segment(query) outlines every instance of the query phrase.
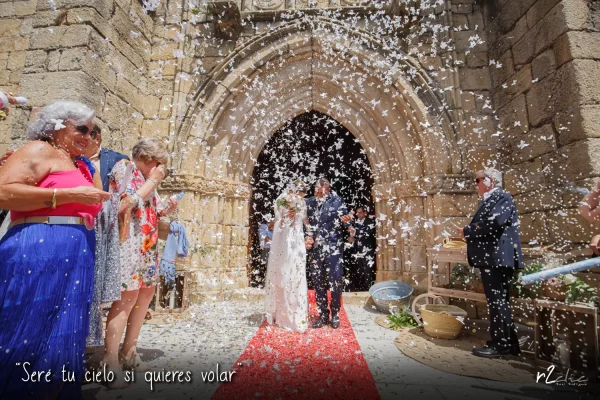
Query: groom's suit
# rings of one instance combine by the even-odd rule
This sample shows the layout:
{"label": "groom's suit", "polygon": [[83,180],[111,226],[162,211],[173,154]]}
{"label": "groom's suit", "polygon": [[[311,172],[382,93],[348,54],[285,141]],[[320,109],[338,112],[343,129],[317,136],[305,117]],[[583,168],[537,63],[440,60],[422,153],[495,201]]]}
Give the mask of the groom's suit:
{"label": "groom's suit", "polygon": [[306,201],[309,228],[315,242],[307,254],[310,261],[310,272],[315,290],[317,305],[320,311],[320,316],[323,322],[327,322],[329,318],[327,295],[327,282],[331,292],[331,311],[334,316],[338,314],[341,306],[341,296],[343,288],[343,269],[342,265],[343,257],[345,224],[341,222],[340,217],[348,213],[347,208],[342,198],[332,191],[325,197],[323,202],[319,202],[318,198],[313,196]]}

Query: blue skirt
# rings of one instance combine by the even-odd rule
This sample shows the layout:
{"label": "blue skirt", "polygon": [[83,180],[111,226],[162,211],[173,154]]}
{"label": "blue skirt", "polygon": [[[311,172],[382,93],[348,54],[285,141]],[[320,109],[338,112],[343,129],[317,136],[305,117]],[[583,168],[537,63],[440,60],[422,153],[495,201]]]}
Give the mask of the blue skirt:
{"label": "blue skirt", "polygon": [[[83,225],[22,224],[11,228],[0,242],[0,398],[80,398],[82,377],[85,371],[85,344],[89,326],[89,312],[93,291],[95,234],[93,230],[88,231]],[[34,371],[51,371],[50,383],[24,382]],[[67,381],[72,377],[74,382]]]}

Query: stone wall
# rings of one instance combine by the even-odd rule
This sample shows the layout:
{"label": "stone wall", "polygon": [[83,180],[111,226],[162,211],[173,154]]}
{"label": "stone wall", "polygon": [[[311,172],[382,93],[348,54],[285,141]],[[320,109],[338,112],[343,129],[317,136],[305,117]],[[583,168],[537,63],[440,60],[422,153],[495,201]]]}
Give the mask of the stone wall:
{"label": "stone wall", "polygon": [[[590,236],[574,207],[581,196],[565,191],[565,182],[588,186],[600,170],[593,151],[600,146],[598,72],[600,42],[598,2],[581,0],[450,0],[421,16],[431,22],[426,30],[407,24],[397,40],[418,80],[397,79],[388,91],[376,89],[379,78],[374,75],[365,94],[380,105],[357,110],[355,119],[342,122],[364,145],[377,150],[369,155],[379,170],[373,191],[378,215],[385,214],[378,227],[378,280],[399,279],[426,287],[426,250],[467,222],[477,204],[468,175],[488,165],[499,165],[507,171],[506,186],[516,197],[521,215],[524,242],[585,242]],[[327,112],[327,102],[333,103],[332,118],[345,118],[348,113],[337,112],[347,105],[338,103],[339,81],[327,78],[335,69],[323,52],[324,40],[287,28],[294,24],[272,10],[261,9],[261,2],[221,1],[210,9],[203,1],[164,0],[152,13],[145,13],[140,0],[0,0],[0,88],[31,98],[30,104],[13,108],[8,120],[0,124],[0,152],[20,145],[31,111],[57,98],[77,99],[93,106],[103,124],[105,146],[127,153],[140,136],[164,137],[172,153],[172,175],[161,187],[165,195],[180,190],[187,191],[178,216],[187,226],[192,244],[211,247],[208,253],[194,252],[183,265],[192,272],[194,293],[246,286],[250,187],[249,180],[256,154],[243,149],[259,139],[248,124],[246,133],[234,137],[231,130],[248,115],[258,115],[256,109],[230,105],[247,94],[262,95],[245,88],[241,74],[273,80],[276,104],[297,104]],[[292,71],[312,71],[312,65],[321,65],[319,75],[296,91],[284,88],[294,83]],[[379,27],[363,18],[356,23],[362,34],[376,36]],[[384,53],[374,46],[364,49],[363,67]],[[301,94],[316,90],[325,94],[323,101],[312,97],[298,100]],[[283,121],[276,119],[260,127],[272,134]],[[391,0],[384,12],[403,13]],[[280,2],[279,8],[302,6],[303,2]],[[396,166],[406,159],[413,160],[398,171]],[[397,128],[412,123],[414,131]],[[339,6],[336,0],[318,6]],[[271,41],[262,47],[258,38]],[[388,135],[387,145],[378,138]]]}
{"label": "stone wall", "polygon": [[600,66],[600,36],[595,21],[595,13],[590,6],[596,3],[585,0],[526,0],[517,2],[489,1],[486,7],[486,21],[488,21],[490,58],[495,65],[490,69],[494,107],[497,111],[503,141],[506,151],[505,164],[507,168],[506,188],[515,195],[521,216],[522,238],[525,242],[551,243],[588,242],[594,229],[578,215],[576,207],[582,196],[568,191],[570,185],[589,187],[600,172],[597,153],[599,147],[600,125],[597,115],[600,108],[600,82],[597,78]]}

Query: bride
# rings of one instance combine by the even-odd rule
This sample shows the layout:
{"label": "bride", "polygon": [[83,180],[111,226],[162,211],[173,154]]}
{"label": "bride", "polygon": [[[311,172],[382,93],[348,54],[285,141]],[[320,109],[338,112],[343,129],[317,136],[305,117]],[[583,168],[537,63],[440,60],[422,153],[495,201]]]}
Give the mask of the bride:
{"label": "bride", "polygon": [[[267,266],[265,289],[265,307],[267,322],[297,332],[304,332],[308,326],[308,298],[306,272],[306,252],[303,227],[306,220],[306,205],[303,197],[306,191],[306,186],[301,180],[297,180],[282,193],[275,202],[275,222]],[[296,211],[293,220],[288,215],[291,210]]]}

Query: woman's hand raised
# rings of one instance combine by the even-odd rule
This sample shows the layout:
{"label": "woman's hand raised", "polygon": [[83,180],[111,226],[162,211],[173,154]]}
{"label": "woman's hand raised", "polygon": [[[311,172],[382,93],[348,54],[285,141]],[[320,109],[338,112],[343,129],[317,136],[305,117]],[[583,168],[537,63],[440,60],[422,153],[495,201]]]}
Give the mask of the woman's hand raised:
{"label": "woman's hand raised", "polygon": [[[60,189],[57,195],[57,200],[61,201],[61,204],[72,202],[84,204],[89,205],[94,205],[102,202],[110,198],[110,193],[109,193],[97,188],[88,186],[78,186],[78,187],[67,189]],[[64,201],[64,199],[61,199],[61,192],[65,193],[69,201]]]}
{"label": "woman's hand raised", "polygon": [[165,176],[166,172],[165,170],[165,166],[161,164],[160,164],[155,167],[153,167],[151,171],[149,173],[148,178],[154,179],[157,183],[163,180]]}

